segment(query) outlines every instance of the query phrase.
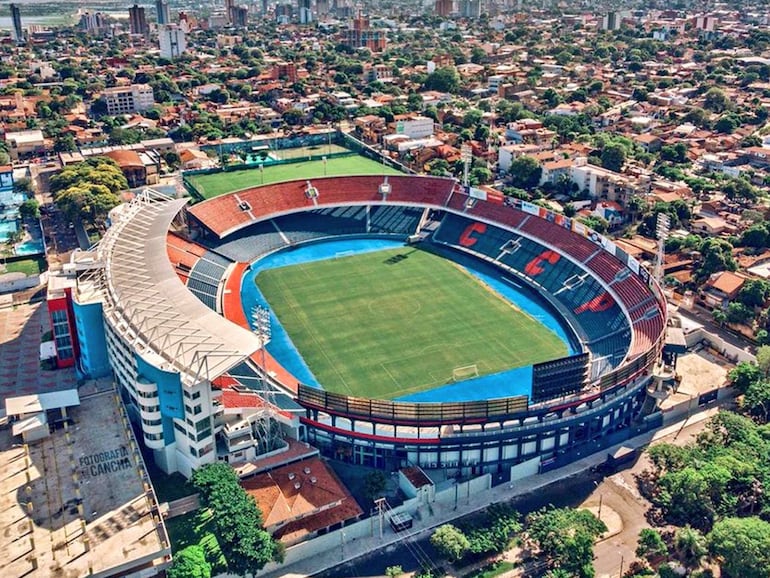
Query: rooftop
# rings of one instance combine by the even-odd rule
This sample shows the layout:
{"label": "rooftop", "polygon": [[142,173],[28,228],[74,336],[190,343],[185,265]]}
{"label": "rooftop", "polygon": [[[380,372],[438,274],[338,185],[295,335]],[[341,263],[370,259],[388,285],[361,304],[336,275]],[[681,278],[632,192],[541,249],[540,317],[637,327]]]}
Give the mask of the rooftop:
{"label": "rooftop", "polygon": [[112,391],[84,397],[80,406],[67,410],[74,423],[67,431],[55,430],[50,437],[28,446],[15,445],[9,430],[0,430],[0,468],[4,473],[0,486],[0,527],[4,528],[0,542],[5,575],[47,578],[53,576],[113,575],[141,569],[157,569],[167,561],[170,550],[167,535],[158,515],[157,503],[146,478],[141,458],[116,396]]}
{"label": "rooftop", "polygon": [[260,342],[254,334],[226,320],[207,307],[188,290],[179,278],[168,258],[166,247],[168,229],[173,219],[186,203],[187,199],[172,199],[147,188],[128,205],[107,232],[98,249],[104,268],[99,270],[105,303],[105,314],[146,359],[165,371],[179,372],[184,383],[192,384],[204,379],[211,381],[242,361],[259,348]]}

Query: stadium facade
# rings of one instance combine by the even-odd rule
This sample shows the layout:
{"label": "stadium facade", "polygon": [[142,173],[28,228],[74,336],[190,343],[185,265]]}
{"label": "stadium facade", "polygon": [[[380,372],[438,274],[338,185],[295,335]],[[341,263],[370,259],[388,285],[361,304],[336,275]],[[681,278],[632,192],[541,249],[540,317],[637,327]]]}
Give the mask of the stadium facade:
{"label": "stadium facade", "polygon": [[[647,424],[641,417],[650,380],[663,348],[667,310],[661,290],[639,262],[581,224],[537,206],[474,189],[466,190],[450,179],[411,176],[383,177],[329,177],[269,185],[218,197],[187,208],[187,199],[171,199],[149,189],[116,212],[102,242],[91,251],[76,253],[66,272],[75,280],[67,308],[78,369],[83,376],[113,375],[126,406],[160,469],[189,476],[195,467],[218,460],[234,463],[284,452],[292,439],[315,445],[327,456],[388,470],[414,464],[467,476],[488,471],[504,478],[509,467],[538,457],[544,467],[568,461],[630,436]],[[576,355],[533,366],[531,396],[451,403],[417,403],[355,398],[302,385],[261,347],[269,336],[255,329],[254,318],[240,306],[240,280],[252,261],[272,251],[342,235],[379,235],[432,243],[442,250],[482,260],[538,292],[578,338],[582,349]]]}

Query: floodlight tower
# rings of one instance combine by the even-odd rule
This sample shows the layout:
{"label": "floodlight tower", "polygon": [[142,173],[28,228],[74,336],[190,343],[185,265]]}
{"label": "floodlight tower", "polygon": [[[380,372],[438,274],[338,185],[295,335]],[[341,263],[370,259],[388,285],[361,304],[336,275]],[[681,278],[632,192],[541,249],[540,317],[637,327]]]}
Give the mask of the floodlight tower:
{"label": "floodlight tower", "polygon": [[467,191],[469,184],[469,173],[470,165],[472,161],[472,147],[466,143],[461,146],[461,159],[464,165],[463,185]]}
{"label": "floodlight tower", "polygon": [[655,270],[654,271],[655,279],[662,288],[663,282],[665,243],[668,238],[670,230],[670,220],[668,215],[664,213],[658,213],[657,218],[656,231],[658,243]]}
{"label": "floodlight tower", "polygon": [[271,338],[270,310],[266,307],[255,306],[252,311],[252,319],[254,330],[260,341],[260,370],[259,375],[260,389],[259,394],[265,404],[261,410],[256,414],[253,424],[258,443],[265,453],[275,448],[277,439],[280,435],[280,429],[274,415],[276,406],[275,391],[268,381],[268,372],[266,360],[266,344]]}

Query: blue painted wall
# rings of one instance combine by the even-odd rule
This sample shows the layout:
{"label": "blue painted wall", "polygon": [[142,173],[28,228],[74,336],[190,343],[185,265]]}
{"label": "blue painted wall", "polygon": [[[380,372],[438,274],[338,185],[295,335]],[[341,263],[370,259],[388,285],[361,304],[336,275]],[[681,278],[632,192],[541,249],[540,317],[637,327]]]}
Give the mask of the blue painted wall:
{"label": "blue painted wall", "polygon": [[80,355],[77,366],[78,373],[87,378],[98,378],[107,376],[111,374],[111,368],[109,362],[103,322],[102,303],[79,304],[73,301],[73,308],[76,328],[80,351]]}
{"label": "blue painted wall", "polygon": [[136,353],[137,369],[138,374],[149,381],[157,384],[162,417],[163,434],[166,445],[173,443],[175,439],[172,418],[184,419],[184,408],[181,379],[178,373],[164,371],[148,363]]}

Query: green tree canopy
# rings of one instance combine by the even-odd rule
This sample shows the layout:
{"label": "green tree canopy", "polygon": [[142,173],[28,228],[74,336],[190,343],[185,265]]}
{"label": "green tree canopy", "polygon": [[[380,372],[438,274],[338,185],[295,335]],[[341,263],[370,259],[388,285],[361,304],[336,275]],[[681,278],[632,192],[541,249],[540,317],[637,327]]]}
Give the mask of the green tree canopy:
{"label": "green tree canopy", "polygon": [[601,157],[602,167],[615,172],[620,172],[625,162],[627,153],[625,147],[619,143],[610,143],[604,147],[601,153]]}
{"label": "green tree canopy", "polygon": [[644,528],[639,532],[638,543],[636,553],[637,557],[649,560],[658,557],[663,557],[668,555],[668,549],[659,532],[653,529]]}
{"label": "green tree canopy", "polygon": [[461,559],[469,549],[470,545],[469,541],[465,534],[455,526],[451,524],[444,524],[435,530],[430,539],[432,545],[443,555],[448,558],[451,562],[455,562]]}
{"label": "green tree canopy", "polygon": [[530,156],[522,155],[512,161],[508,172],[509,178],[513,187],[528,190],[534,189],[539,184],[542,173],[542,169],[536,159]]}
{"label": "green tree canopy", "polygon": [[166,574],[168,578],[210,578],[212,569],[210,564],[207,562],[204,549],[198,545],[191,545],[176,553],[174,557],[172,566],[168,569]]}
{"label": "green tree canopy", "polygon": [[755,517],[747,518],[727,518],[716,523],[708,537],[709,549],[712,555],[719,560],[721,568],[728,573],[731,578],[770,578],[770,523]]}
{"label": "green tree canopy", "polygon": [[606,525],[589,511],[584,509],[560,508],[545,508],[529,515],[526,521],[527,533],[538,546],[553,567],[563,569],[580,578],[589,578],[593,576],[593,545],[598,536],[607,530]]}
{"label": "green tree canopy", "polygon": [[761,379],[762,373],[760,369],[757,365],[745,361],[741,361],[729,372],[728,376],[733,387],[735,387],[739,392],[744,393],[748,390],[749,386]]}
{"label": "green tree canopy", "polygon": [[443,92],[455,93],[459,90],[460,84],[460,79],[459,75],[454,67],[445,67],[436,69],[433,73],[429,74],[424,83],[425,90],[433,90]]}
{"label": "green tree canopy", "polygon": [[262,515],[253,498],[247,494],[240,485],[237,476],[230,466],[224,463],[215,463],[206,465],[194,471],[191,480],[200,494],[202,505],[211,509],[215,527],[215,533],[228,564],[229,571],[238,574],[251,573],[262,568],[268,562],[282,558],[283,550],[262,527]]}
{"label": "green tree canopy", "polygon": [[729,104],[729,99],[723,90],[717,87],[712,87],[706,92],[704,100],[704,107],[713,112],[720,113],[726,110]]}
{"label": "green tree canopy", "polygon": [[701,263],[696,272],[698,277],[702,279],[711,275],[714,273],[724,271],[735,271],[737,268],[737,264],[732,254],[732,246],[727,240],[710,237],[702,242],[699,248],[701,255]]}

